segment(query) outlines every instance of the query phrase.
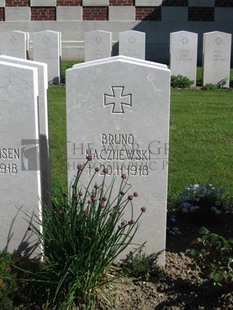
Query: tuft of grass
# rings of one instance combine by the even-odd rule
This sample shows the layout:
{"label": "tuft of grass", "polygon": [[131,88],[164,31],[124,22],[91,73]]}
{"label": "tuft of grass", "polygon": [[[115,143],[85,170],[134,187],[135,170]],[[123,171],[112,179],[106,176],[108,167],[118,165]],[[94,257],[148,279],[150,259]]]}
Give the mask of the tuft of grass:
{"label": "tuft of grass", "polygon": [[143,246],[136,249],[133,253],[132,251],[127,255],[125,261],[124,259],[121,265],[121,266],[125,274],[132,277],[141,278],[148,280],[151,276],[158,275],[159,273],[159,268],[157,264],[157,262],[158,258],[162,251],[157,253],[152,253],[148,255],[143,252]]}
{"label": "tuft of grass", "polygon": [[174,88],[189,88],[193,85],[193,81],[189,79],[189,78],[185,76],[179,75],[176,76],[172,75],[171,78],[171,87]]}

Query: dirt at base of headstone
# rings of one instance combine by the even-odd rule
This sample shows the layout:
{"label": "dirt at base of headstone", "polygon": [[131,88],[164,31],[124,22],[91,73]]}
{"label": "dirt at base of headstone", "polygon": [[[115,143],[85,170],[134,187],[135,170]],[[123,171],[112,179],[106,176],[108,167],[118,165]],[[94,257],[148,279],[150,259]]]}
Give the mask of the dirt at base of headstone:
{"label": "dirt at base of headstone", "polygon": [[224,295],[221,291],[215,288],[209,289],[206,287],[206,283],[201,277],[198,271],[192,271],[189,265],[191,260],[182,252],[178,253],[167,252],[166,257],[166,265],[159,276],[148,280],[148,281],[125,277],[119,278],[114,287],[112,297],[114,306],[110,307],[104,306],[99,306],[99,310],[111,309],[122,310],[132,310],[172,309],[176,310],[185,309],[211,309],[216,310],[229,309],[233,309],[233,294],[229,293]]}

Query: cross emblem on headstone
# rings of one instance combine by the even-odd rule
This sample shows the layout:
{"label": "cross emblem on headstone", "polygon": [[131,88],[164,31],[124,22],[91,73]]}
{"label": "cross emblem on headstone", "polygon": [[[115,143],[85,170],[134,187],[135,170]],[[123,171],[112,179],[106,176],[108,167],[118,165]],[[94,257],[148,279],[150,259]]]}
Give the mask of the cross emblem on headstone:
{"label": "cross emblem on headstone", "polygon": [[17,41],[16,37],[11,37],[9,41],[10,41],[11,44],[15,44]]}
{"label": "cross emblem on headstone", "polygon": [[221,45],[222,43],[222,39],[219,37],[217,37],[215,41],[216,45]]}
{"label": "cross emblem on headstone", "polygon": [[49,38],[45,37],[42,38],[42,43],[44,44],[48,44],[49,42]]}
{"label": "cross emblem on headstone", "polygon": [[183,37],[181,40],[182,44],[184,45],[188,44],[189,41],[187,37]]}
{"label": "cross emblem on headstone", "polygon": [[95,44],[99,45],[102,41],[102,38],[98,37],[95,37],[94,40]]}
{"label": "cross emblem on headstone", "polygon": [[104,107],[108,107],[106,106],[112,105],[112,113],[124,113],[124,105],[127,106],[132,106],[132,94],[123,94],[124,92],[124,86],[111,86],[111,89],[112,95],[106,94],[104,94]]}
{"label": "cross emblem on headstone", "polygon": [[134,44],[136,41],[135,37],[131,36],[128,40],[128,41],[130,44]]}

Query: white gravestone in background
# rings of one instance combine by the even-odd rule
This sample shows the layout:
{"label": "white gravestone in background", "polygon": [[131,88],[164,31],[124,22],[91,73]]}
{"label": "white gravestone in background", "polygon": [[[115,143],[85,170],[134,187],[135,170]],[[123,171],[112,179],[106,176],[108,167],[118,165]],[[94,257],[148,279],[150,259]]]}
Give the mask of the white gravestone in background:
{"label": "white gravestone in background", "polygon": [[20,31],[11,31],[9,32],[2,32],[0,35],[0,55],[5,55],[19,58],[26,59],[28,58],[29,40],[29,33]]}
{"label": "white gravestone in background", "polygon": [[203,85],[210,84],[219,84],[225,87],[229,87],[230,79],[230,72],[231,50],[231,41],[232,35],[227,33],[215,31],[214,32],[204,33],[203,38]]}
{"label": "white gravestone in background", "polygon": [[[100,61],[90,62],[76,66],[66,71],[67,95],[67,134],[68,180],[70,184],[76,172],[77,164],[85,161],[86,153],[92,153],[94,160],[89,163],[85,177],[87,181],[94,172],[96,166],[107,167],[109,172],[109,182],[114,174],[119,176],[123,173],[129,174],[129,182],[133,187],[132,191],[138,191],[140,198],[134,200],[135,219],[143,206],[148,209],[142,218],[140,227],[134,242],[142,245],[146,240],[145,250],[147,254],[165,249],[166,223],[167,188],[169,125],[170,81],[170,71],[164,66],[160,66],[148,61],[137,60],[133,58],[117,56]],[[159,264],[164,265],[164,252],[159,259]]]}
{"label": "white gravestone in background", "polygon": [[41,173],[42,195],[42,201],[44,205],[49,205],[50,201],[50,196],[49,198],[50,190],[50,168],[49,145],[49,139],[48,116],[48,102],[47,97],[48,81],[47,64],[33,61],[29,60],[25,60],[8,56],[4,56],[0,55],[0,61],[3,61],[11,63],[19,64],[32,67],[38,69],[38,83],[39,95],[38,99],[39,115],[39,124],[40,146],[40,163]]}
{"label": "white gravestone in background", "polygon": [[141,59],[145,60],[145,42],[146,34],[143,32],[136,31],[132,30],[128,31],[122,32],[119,33],[119,55],[122,55]]}
{"label": "white gravestone in background", "polygon": [[111,57],[112,45],[112,33],[106,31],[102,31],[98,30],[96,31],[86,32],[85,35],[85,61],[90,61],[92,60],[104,58]]}
{"label": "white gravestone in background", "polygon": [[37,96],[38,98],[38,71],[36,68],[0,61],[0,103],[1,107],[0,118],[0,130],[1,134],[0,145],[0,194],[1,198],[0,203],[0,250],[6,249],[10,251],[17,250],[26,253],[30,252],[31,242],[35,240],[35,236],[30,239],[30,231],[26,235],[28,224],[25,219],[24,211],[30,215],[35,211],[37,215],[40,209],[41,191],[41,183],[39,153],[39,132]]}
{"label": "white gravestone in background", "polygon": [[59,84],[61,81],[61,33],[53,31],[47,30],[43,31],[34,33],[33,50],[33,60],[40,62],[47,63],[48,67],[48,78],[49,84]]}
{"label": "white gravestone in background", "polygon": [[197,50],[198,36],[196,33],[185,31],[180,31],[176,32],[170,33],[170,66],[171,74],[175,76],[179,75],[188,77],[189,79],[193,81],[193,86],[196,86],[197,61]]}

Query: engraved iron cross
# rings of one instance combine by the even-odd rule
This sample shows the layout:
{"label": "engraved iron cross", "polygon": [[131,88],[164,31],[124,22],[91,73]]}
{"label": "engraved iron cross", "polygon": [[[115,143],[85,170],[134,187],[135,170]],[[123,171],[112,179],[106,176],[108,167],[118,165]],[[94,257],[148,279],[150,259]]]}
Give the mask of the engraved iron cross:
{"label": "engraved iron cross", "polygon": [[106,94],[104,94],[104,107],[111,105],[112,105],[112,113],[124,113],[124,105],[127,106],[132,106],[132,94],[124,94],[124,86],[111,86],[112,95]]}
{"label": "engraved iron cross", "polygon": [[129,43],[131,44],[135,44],[136,42],[136,41],[135,37],[131,36],[128,40]]}
{"label": "engraved iron cross", "polygon": [[181,40],[181,41],[183,45],[187,45],[189,41],[187,37],[183,37]]}

